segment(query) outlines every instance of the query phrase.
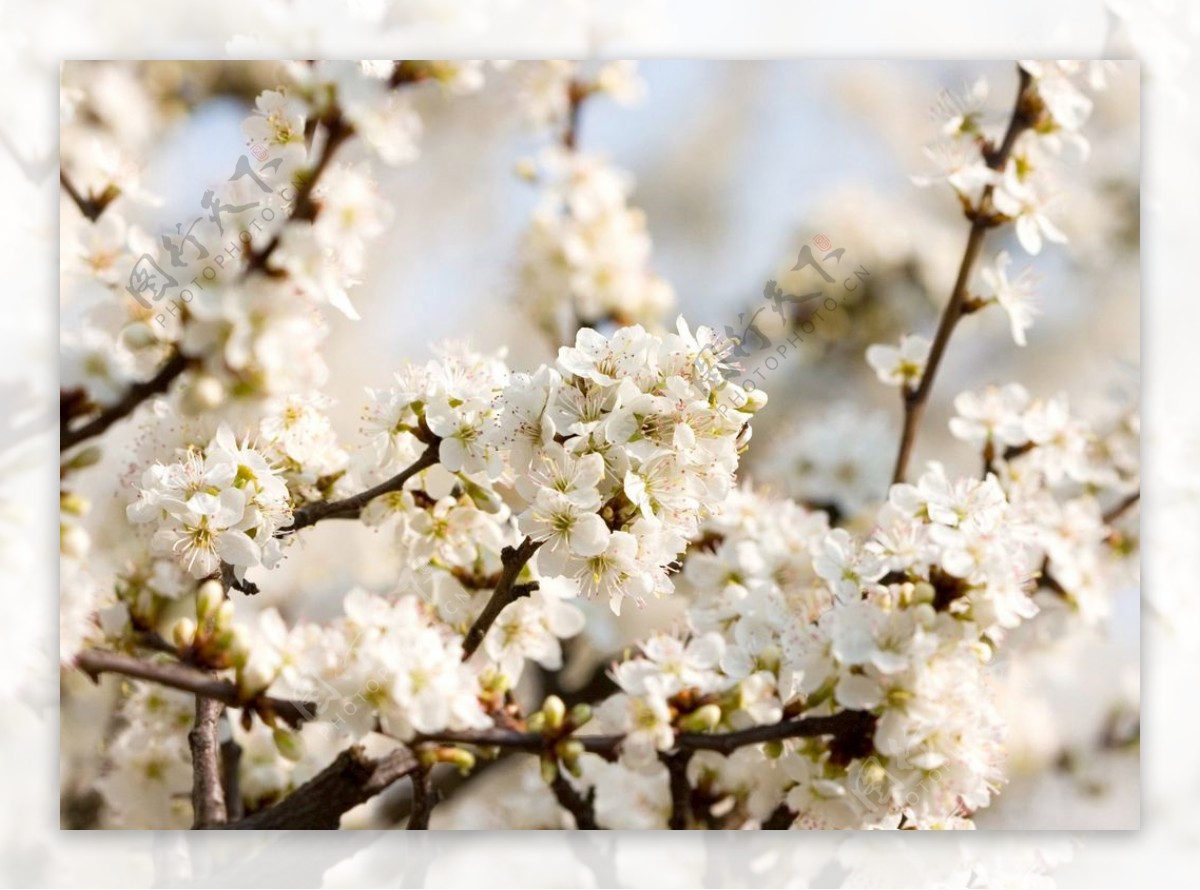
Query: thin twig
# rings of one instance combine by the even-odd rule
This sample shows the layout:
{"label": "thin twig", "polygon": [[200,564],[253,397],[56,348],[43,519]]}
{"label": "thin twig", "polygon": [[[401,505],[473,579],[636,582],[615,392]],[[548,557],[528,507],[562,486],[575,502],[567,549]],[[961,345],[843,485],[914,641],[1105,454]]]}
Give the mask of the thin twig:
{"label": "thin twig", "polygon": [[203,671],[176,662],[143,660],[101,649],[87,649],[76,656],[75,665],[95,681],[104,673],[112,673],[155,683],[217,701],[228,707],[253,710],[267,720],[278,717],[294,727],[314,717],[318,708],[315,703],[281,699],[260,695],[245,699],[236,684],[231,681],[215,677]]}
{"label": "thin twig", "polygon": [[514,601],[536,589],[536,583],[517,584],[517,580],[522,570],[541,544],[526,537],[517,548],[505,547],[502,553],[502,569],[499,583],[482,611],[465,635],[463,645],[464,661],[475,652],[483,641],[489,629],[506,607]]}
{"label": "thin twig", "polygon": [[215,827],[226,830],[286,829],[338,829],[343,814],[377,795],[418,768],[418,761],[407,748],[400,748],[378,759],[369,758],[362,747],[355,745],[339,754],[337,758],[319,774],[276,804],[242,819]]}
{"label": "thin twig", "polygon": [[187,735],[192,758],[193,776],[192,798],[194,814],[193,827],[199,829],[209,828],[226,821],[226,808],[220,762],[220,749],[217,739],[218,722],[224,710],[224,705],[218,700],[197,694],[195,701],[195,724]]}
{"label": "thin twig", "polygon": [[121,193],[119,187],[109,184],[99,196],[92,194],[85,197],[77,188],[64,171],[60,170],[60,183],[63,189],[87,219],[94,222],[102,215],[105,210]]}
{"label": "thin twig", "polygon": [[86,440],[102,434],[115,423],[133,413],[139,405],[153,396],[166,393],[174,380],[184,373],[188,366],[188,361],[178,350],[174,350],[152,378],[146,381],[133,384],[117,403],[103,410],[90,421],[74,429],[68,429],[65,422],[60,431],[60,453]]}
{"label": "thin twig", "polygon": [[[905,481],[916,437],[937,373],[948,343],[960,319],[968,313],[968,285],[987,231],[999,223],[989,208],[994,186],[989,184],[983,190],[979,205],[971,214],[972,223],[951,296],[943,311],[930,351],[925,370],[917,387],[902,390],[904,409],[903,429],[892,479],[893,484]],[[986,164],[993,170],[1002,171],[1020,134],[1035,122],[1027,107],[1027,93],[1032,77],[1020,67],[1017,96],[1007,130],[1000,146],[994,151],[985,151]]]}
{"label": "thin twig", "polygon": [[[294,221],[314,221],[318,215],[320,207],[313,199],[314,190],[339,147],[353,135],[353,127],[341,116],[340,112],[336,112],[325,122],[326,136],[321,153],[314,167],[307,174],[298,190],[285,226]],[[261,251],[250,253],[243,275],[258,271],[267,271],[267,262],[281,243],[281,232],[271,238]]]}
{"label": "thin twig", "polygon": [[438,462],[440,439],[428,444],[427,448],[417,460],[398,474],[368,490],[341,500],[316,502],[294,511],[292,524],[278,532],[278,536],[292,533],[326,519],[356,519],[369,502],[379,497],[402,490],[409,479]]}
{"label": "thin twig", "polygon": [[1140,502],[1140,489],[1128,495],[1102,515],[1102,520],[1105,525],[1111,525],[1137,504]]}

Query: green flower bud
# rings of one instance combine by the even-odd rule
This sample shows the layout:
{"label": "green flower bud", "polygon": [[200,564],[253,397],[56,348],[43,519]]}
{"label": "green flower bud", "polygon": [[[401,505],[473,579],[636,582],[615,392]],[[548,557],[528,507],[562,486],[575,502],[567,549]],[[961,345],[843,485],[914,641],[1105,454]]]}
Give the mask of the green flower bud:
{"label": "green flower bud", "polygon": [[276,728],[273,732],[273,738],[276,748],[283,757],[292,762],[298,762],[303,758],[305,750],[303,739],[297,734],[284,728]]}
{"label": "green flower bud", "polygon": [[197,619],[202,622],[213,616],[225,601],[224,589],[220,583],[212,578],[201,583],[196,593],[196,609]]}
{"label": "green flower bud", "polygon": [[176,646],[180,649],[185,649],[191,647],[194,641],[197,628],[196,622],[189,618],[184,617],[176,621],[172,628],[171,635]]}

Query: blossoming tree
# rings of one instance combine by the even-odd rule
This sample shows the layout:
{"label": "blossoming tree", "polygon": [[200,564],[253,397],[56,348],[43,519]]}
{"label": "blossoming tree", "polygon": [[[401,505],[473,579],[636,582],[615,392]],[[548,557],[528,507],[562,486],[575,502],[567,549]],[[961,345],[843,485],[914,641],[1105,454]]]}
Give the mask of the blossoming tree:
{"label": "blossoming tree", "polygon": [[[387,792],[395,823],[414,829],[462,824],[450,815],[500,769],[522,776],[504,806],[510,828],[968,828],[1004,785],[1004,728],[989,681],[996,662],[1023,656],[1016,630],[1052,603],[1075,623],[1099,620],[1137,556],[1128,524],[1139,495],[1136,404],[1094,420],[1073,413],[1064,396],[1035,396],[1019,382],[957,394],[950,433],[978,455],[978,473],[963,476],[912,458],[943,360],[966,315],[1006,312],[1019,347],[1039,314],[1032,280],[1003,249],[988,257],[993,233],[1010,228],[1029,255],[1065,238],[1049,211],[1056,167],[1080,151],[1102,65],[1022,61],[1015,100],[997,116],[983,82],[941,103],[942,140],[927,151],[937,169],[916,181],[946,184],[963,209],[961,262],[936,327],[870,346],[864,359],[897,395],[902,428],[877,491],[840,490],[831,473],[820,505],[738,477],[765,394],[738,369],[738,343],[674,316],[672,288],[652,271],[651,243],[625,174],[581,148],[577,124],[585,102],[635,99],[642,88],[632,64],[520,63],[523,110],[552,136],[538,160],[521,166],[541,194],[521,244],[518,304],[558,347],[555,362],[526,368],[449,343],[430,361],[382,369],[353,436],[333,428],[321,349],[331,311],[358,318],[350,295],[389,216],[366,163],[342,163],[341,146],[358,142],[383,164],[416,163],[420,92],[439,88],[454,98],[486,88],[482,62],[293,63],[243,123],[249,151],[202,203],[209,214],[156,240],[124,220],[123,204],[154,199],[137,178],[145,132],[114,125],[95,81],[68,68],[62,96],[64,282],[87,308],[63,332],[61,521],[62,671],[121,678],[98,786],[106,824],[135,827],[338,828],[347,812]],[[314,526],[341,522],[388,528],[399,568],[392,591],[344,590],[334,618],[301,621],[248,605]],[[657,600],[678,603],[675,621],[603,653],[590,680],[567,683],[564,664],[596,603],[619,614]],[[98,570],[86,499],[76,484],[115,446],[127,468],[112,494],[124,505],[114,569]]]}

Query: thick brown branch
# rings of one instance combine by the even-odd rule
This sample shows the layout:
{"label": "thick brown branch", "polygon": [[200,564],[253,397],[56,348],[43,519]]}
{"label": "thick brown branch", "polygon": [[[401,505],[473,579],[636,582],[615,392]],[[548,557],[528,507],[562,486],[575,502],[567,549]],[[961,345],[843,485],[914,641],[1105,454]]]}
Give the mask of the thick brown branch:
{"label": "thick brown branch", "polygon": [[234,682],[209,675],[203,671],[176,662],[143,660],[105,650],[87,648],[75,658],[75,665],[95,681],[104,673],[113,673],[162,685],[214,700],[228,707],[253,710],[267,719],[277,717],[294,726],[313,718],[317,710],[314,703],[281,699],[260,695],[246,700]]}
{"label": "thick brown branch", "polygon": [[432,784],[430,768],[420,765],[411,774],[413,793],[412,811],[406,826],[406,830],[428,830],[433,809],[439,799],[439,794]]}
{"label": "thick brown branch", "polygon": [[115,423],[133,413],[139,405],[151,397],[166,393],[173,381],[185,372],[189,361],[177,350],[172,352],[156,374],[148,381],[133,384],[121,399],[113,405],[102,410],[100,414],[81,426],[69,430],[65,424],[60,431],[60,453],[86,440],[102,434]]}
{"label": "thick brown branch", "polygon": [[[926,408],[936,375],[951,336],[961,318],[968,313],[968,285],[987,230],[997,224],[989,206],[994,187],[988,184],[984,189],[978,206],[972,214],[972,223],[951,296],[943,311],[920,382],[916,388],[903,390],[904,410],[903,428],[892,480],[893,484],[905,481],[917,433]],[[986,163],[994,171],[1003,171],[1019,135],[1035,122],[1028,108],[1029,100],[1027,94],[1031,81],[1029,74],[1021,67],[1016,101],[1003,141],[997,149],[984,152]]]}
{"label": "thick brown branch", "polygon": [[663,755],[662,760],[668,772],[671,801],[671,812],[667,827],[672,830],[687,830],[691,814],[691,799],[692,789],[687,777],[687,768],[691,753],[685,749]]}
{"label": "thick brown branch", "polygon": [[194,816],[193,827],[199,829],[209,828],[226,821],[226,807],[220,762],[220,749],[217,739],[218,722],[225,706],[218,700],[197,694],[195,701],[195,723],[188,735],[193,767],[193,780],[192,797]]}
{"label": "thick brown branch", "polygon": [[489,629],[506,607],[514,601],[536,589],[536,583],[518,584],[517,580],[522,570],[541,544],[526,537],[517,548],[506,547],[502,552],[502,568],[500,580],[483,610],[465,635],[463,645],[464,660],[472,655],[483,641]]}
{"label": "thick brown branch", "polygon": [[438,462],[440,439],[429,444],[418,460],[395,476],[368,490],[341,500],[317,502],[294,511],[292,524],[280,531],[279,535],[289,534],[312,525],[325,519],[356,519],[369,502],[378,497],[402,490],[409,479]]}
{"label": "thick brown branch", "polygon": [[353,746],[343,752],[323,771],[279,802],[246,818],[216,827],[227,830],[286,829],[338,829],[343,814],[376,796],[397,781],[418,769],[418,761],[408,749],[400,748],[379,759],[369,758],[360,746]]}
{"label": "thick brown branch", "polygon": [[231,737],[222,742],[220,750],[221,762],[221,777],[226,809],[227,819],[234,820],[242,818],[244,814],[244,806],[240,786],[240,764],[242,756],[242,749],[235,739]]}

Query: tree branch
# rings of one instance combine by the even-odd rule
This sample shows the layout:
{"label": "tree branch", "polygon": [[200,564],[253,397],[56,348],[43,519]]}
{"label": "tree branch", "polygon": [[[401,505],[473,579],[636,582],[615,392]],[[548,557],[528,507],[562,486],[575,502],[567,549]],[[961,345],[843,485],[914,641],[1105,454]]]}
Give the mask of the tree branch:
{"label": "tree branch", "polygon": [[517,548],[505,547],[502,553],[502,568],[500,580],[487,604],[465,635],[463,645],[463,656],[465,661],[477,650],[492,625],[506,607],[515,600],[530,593],[537,588],[536,582],[517,584],[517,577],[541,544],[526,537]]}
{"label": "tree branch", "polygon": [[95,682],[102,673],[112,673],[156,683],[216,701],[228,707],[253,710],[268,721],[278,717],[294,727],[313,718],[318,710],[315,703],[282,699],[259,695],[246,700],[234,682],[214,677],[203,671],[175,662],[147,661],[100,649],[86,649],[75,658],[75,665]]}
{"label": "tree branch", "polygon": [[594,813],[594,802],[595,792],[591,789],[585,796],[576,791],[560,770],[555,771],[555,776],[551,784],[551,788],[560,806],[573,816],[577,830],[595,830],[599,829]]}
{"label": "tree branch", "polygon": [[[309,172],[298,190],[285,226],[293,221],[314,221],[318,215],[320,207],[313,199],[313,194],[321,176],[327,168],[339,147],[353,135],[353,127],[342,117],[341,112],[336,112],[325,122],[326,139],[317,162]],[[261,250],[250,254],[243,274],[248,275],[255,271],[267,271],[268,260],[280,245],[282,228]]]}
{"label": "tree branch", "polygon": [[668,825],[670,830],[687,830],[691,813],[691,786],[687,777],[687,767],[692,753],[686,750],[679,750],[663,755],[661,759],[668,770],[670,796],[672,805]]}
{"label": "tree branch", "polygon": [[431,780],[431,768],[420,764],[411,773],[413,793],[412,811],[405,830],[428,830],[433,809],[440,798],[439,792],[433,788]]}
{"label": "tree branch", "polygon": [[[971,212],[972,223],[951,296],[943,311],[931,348],[926,367],[917,388],[903,390],[904,418],[900,444],[892,478],[892,484],[904,482],[916,437],[936,375],[950,338],[961,318],[968,313],[968,286],[973,268],[978,258],[987,230],[998,224],[989,207],[994,187],[989,184],[983,190],[978,207]],[[1027,93],[1032,80],[1024,68],[1019,68],[1019,85],[1013,110],[1002,144],[994,151],[983,150],[986,163],[992,170],[1002,171],[1020,134],[1034,124],[1034,118],[1029,109]]]}
{"label": "tree branch", "polygon": [[103,410],[90,421],[74,429],[68,429],[64,421],[60,433],[60,453],[86,440],[102,434],[112,425],[133,413],[139,405],[151,397],[166,393],[173,381],[185,372],[189,361],[175,348],[170,355],[152,378],[146,381],[133,384],[117,403]]}
{"label": "tree branch", "polygon": [[294,511],[292,524],[278,532],[276,536],[282,536],[316,524],[325,519],[353,519],[358,517],[369,502],[381,496],[402,490],[409,479],[438,462],[440,440],[436,439],[427,445],[426,449],[416,461],[395,476],[361,493],[336,501],[324,501],[311,504]]}
{"label": "tree branch", "polygon": [[1111,525],[1133,507],[1139,503],[1140,499],[1140,489],[1128,495],[1115,505],[1103,514],[1102,519],[1105,525]]}
{"label": "tree branch", "polygon": [[120,189],[113,185],[109,184],[99,196],[92,194],[86,197],[81,193],[60,167],[60,183],[63,189],[87,219],[94,222],[98,219],[109,205],[121,194]]}
{"label": "tree branch", "polygon": [[197,694],[195,701],[195,723],[188,736],[192,759],[193,773],[192,799],[194,814],[193,827],[197,829],[209,828],[226,821],[226,805],[222,780],[217,732],[218,721],[224,710],[224,705],[218,700]]}
{"label": "tree branch", "polygon": [[220,752],[222,786],[224,795],[227,819],[234,820],[242,818],[244,814],[244,806],[240,786],[240,765],[242,754],[242,749],[235,739],[231,737],[221,743]]}
{"label": "tree branch", "polygon": [[320,773],[278,803],[242,819],[215,827],[226,830],[286,829],[338,829],[342,815],[380,793],[397,781],[417,770],[419,765],[411,751],[402,747],[378,759],[369,758],[362,747],[355,745],[340,753],[336,759]]}

